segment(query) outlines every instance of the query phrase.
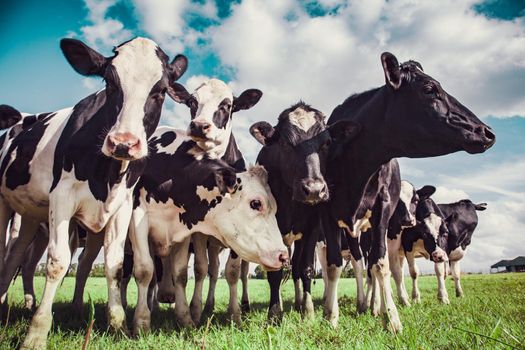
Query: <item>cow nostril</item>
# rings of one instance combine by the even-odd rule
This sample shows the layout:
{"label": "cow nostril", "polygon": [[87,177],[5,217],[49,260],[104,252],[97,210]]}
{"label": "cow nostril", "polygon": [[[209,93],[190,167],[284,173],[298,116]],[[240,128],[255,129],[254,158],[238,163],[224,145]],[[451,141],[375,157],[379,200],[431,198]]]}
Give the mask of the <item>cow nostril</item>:
{"label": "cow nostril", "polygon": [[202,124],[202,129],[203,131],[207,130],[212,126],[208,123],[204,123],[206,124]]}
{"label": "cow nostril", "polygon": [[287,252],[284,252],[279,254],[279,261],[282,263],[288,263],[289,259],[288,254]]}
{"label": "cow nostril", "polygon": [[490,128],[486,127],[484,129],[484,133],[485,137],[489,139],[490,140],[491,140],[495,139],[495,135],[491,130]]}

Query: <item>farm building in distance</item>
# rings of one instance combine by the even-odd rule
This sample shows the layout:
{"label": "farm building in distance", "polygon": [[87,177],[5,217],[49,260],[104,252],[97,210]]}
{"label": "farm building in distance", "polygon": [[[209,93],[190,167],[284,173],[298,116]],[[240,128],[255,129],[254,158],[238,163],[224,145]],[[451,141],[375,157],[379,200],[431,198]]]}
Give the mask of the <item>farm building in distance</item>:
{"label": "farm building in distance", "polygon": [[[525,272],[525,256],[519,256],[514,259],[510,260],[502,260],[491,266],[491,273],[493,268],[497,270],[494,272]],[[504,268],[506,270],[500,270],[500,268]]]}

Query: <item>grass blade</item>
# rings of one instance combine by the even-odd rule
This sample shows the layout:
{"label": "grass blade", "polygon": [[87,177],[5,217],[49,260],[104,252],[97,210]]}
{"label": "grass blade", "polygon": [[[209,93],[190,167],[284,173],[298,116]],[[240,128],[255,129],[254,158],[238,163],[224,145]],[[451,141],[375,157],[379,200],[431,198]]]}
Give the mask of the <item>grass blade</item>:
{"label": "grass blade", "polygon": [[95,309],[93,301],[89,293],[88,292],[89,310],[89,315],[88,324],[86,330],[86,334],[84,340],[83,347],[82,345],[82,350],[86,350],[89,344],[92,331],[94,325],[95,315]]}

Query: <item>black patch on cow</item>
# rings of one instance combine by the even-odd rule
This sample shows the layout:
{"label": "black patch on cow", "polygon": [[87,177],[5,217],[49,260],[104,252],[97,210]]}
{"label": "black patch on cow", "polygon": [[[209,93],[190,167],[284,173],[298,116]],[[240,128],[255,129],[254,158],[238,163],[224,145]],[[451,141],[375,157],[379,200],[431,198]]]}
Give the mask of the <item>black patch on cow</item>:
{"label": "black patch on cow", "polygon": [[22,116],[20,112],[12,107],[7,105],[0,105],[0,129],[6,129],[14,125],[19,122],[22,118]]}
{"label": "black patch on cow", "polygon": [[213,122],[217,128],[224,129],[227,125],[231,118],[232,113],[231,112],[232,103],[230,99],[228,98],[224,98],[219,104],[217,109],[214,113],[213,118]]}

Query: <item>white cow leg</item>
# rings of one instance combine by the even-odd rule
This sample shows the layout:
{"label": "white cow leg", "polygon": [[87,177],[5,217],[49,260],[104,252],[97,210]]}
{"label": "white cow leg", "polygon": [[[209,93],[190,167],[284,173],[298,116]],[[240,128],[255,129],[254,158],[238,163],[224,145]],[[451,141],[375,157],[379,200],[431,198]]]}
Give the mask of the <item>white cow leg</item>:
{"label": "white cow leg", "polygon": [[442,263],[435,263],[435,271],[438,282],[438,292],[437,296],[439,301],[445,304],[449,304],[450,303],[447,290],[446,289],[445,283],[446,273],[446,269],[445,262],[440,262]]}
{"label": "white cow leg", "polygon": [[190,236],[180,243],[176,243],[172,248],[172,252],[169,258],[173,257],[172,261],[175,292],[175,313],[178,324],[182,327],[194,327],[186,297],[185,289],[187,284],[188,272],[188,253],[190,241]]}
{"label": "white cow leg", "polygon": [[201,233],[194,233],[191,239],[193,244],[194,254],[194,265],[195,285],[192,299],[190,305],[190,311],[193,322],[197,325],[200,323],[202,310],[202,293],[204,281],[207,275],[208,269],[207,244],[207,236]]}
{"label": "white cow leg", "polygon": [[386,328],[392,332],[397,333],[402,331],[402,325],[398,313],[397,308],[394,302],[390,279],[390,269],[388,259],[385,255],[384,257],[379,259],[377,263],[372,266],[372,272],[379,285],[379,291],[381,302],[381,312],[383,315]]}
{"label": "white cow leg", "polygon": [[406,306],[410,306],[409,298],[404,283],[403,268],[404,258],[399,256],[397,251],[392,252],[388,252],[389,257],[390,269],[393,277],[396,284],[396,288],[399,301],[402,305]]}
{"label": "white cow leg", "polygon": [[406,252],[406,256],[408,264],[409,270],[410,275],[412,279],[412,301],[415,303],[419,303],[421,302],[420,291],[419,293],[418,282],[419,270],[417,264],[416,265],[415,258],[413,252]]}
{"label": "white cow leg", "polygon": [[460,262],[459,260],[457,261],[450,261],[450,267],[452,276],[455,284],[456,296],[457,297],[461,297],[463,296],[463,292],[460,281],[461,273],[460,266]]}
{"label": "white cow leg", "polygon": [[371,314],[375,317],[379,316],[381,313],[381,304],[380,289],[380,285],[378,280],[375,274],[372,273],[372,278],[371,276],[369,288],[371,288],[371,299],[370,304]]}
{"label": "white cow leg", "polygon": [[48,236],[42,232],[37,232],[37,233],[30,247],[28,255],[28,260],[23,264],[22,269],[23,286],[24,290],[25,308],[29,310],[35,311],[36,307],[36,299],[34,289],[34,277],[36,268],[46,249],[49,241]]}
{"label": "white cow leg", "polygon": [[71,252],[69,246],[69,226],[75,205],[68,197],[68,192],[57,188],[50,196],[49,217],[49,236],[48,255],[46,269],[46,281],[41,303],[32,319],[31,324],[26,337],[21,347],[23,349],[36,349],[45,348],[48,334],[52,324],[52,305],[56,291],[67,271],[71,260]]}
{"label": "white cow leg", "polygon": [[13,242],[7,255],[0,281],[0,295],[2,295],[2,300],[5,300],[5,295],[14,276],[19,266],[23,265],[29,247],[36,233],[39,223],[29,219],[27,217],[23,217],[21,223],[20,233],[16,239]]}
{"label": "white cow leg", "polygon": [[219,255],[222,248],[218,242],[213,242],[213,239],[210,239],[210,243],[208,247],[208,258],[209,264],[208,268],[209,280],[209,286],[208,293],[203,313],[204,312],[206,315],[210,315],[214,312],[215,298],[215,290],[218,278],[220,264],[219,259]]}
{"label": "white cow leg", "polygon": [[6,240],[7,230],[13,211],[1,197],[0,199],[0,274],[2,274],[6,252]]}
{"label": "white cow leg", "polygon": [[83,299],[85,287],[94,262],[100,251],[104,245],[104,234],[102,233],[94,234],[90,232],[87,232],[85,247],[80,255],[75,280],[75,289],[72,303],[75,311],[79,314],[83,314]]}
{"label": "white cow leg", "polygon": [[364,265],[363,259],[356,260],[351,256],[351,263],[355,274],[357,294],[357,310],[360,314],[366,312],[368,308],[364,287],[363,275]]}
{"label": "white cow leg", "polygon": [[240,306],[238,301],[237,290],[237,285],[240,278],[241,262],[241,258],[238,256],[234,259],[230,253],[225,269],[225,274],[227,282],[229,287],[230,297],[227,312],[231,317],[231,318],[237,325],[241,325],[241,311]]}
{"label": "white cow leg", "polygon": [[338,324],[339,315],[338,298],[338,284],[339,280],[342,270],[342,266],[337,267],[336,265],[329,265],[326,270],[327,274],[326,297],[324,308],[324,313],[325,317],[330,323],[335,329]]}
{"label": "white cow leg", "polygon": [[250,306],[248,290],[248,276],[250,264],[248,261],[242,260],[241,265],[241,277],[242,287],[241,308],[242,312],[245,313],[250,311]]}
{"label": "white cow leg", "polygon": [[141,332],[146,332],[150,329],[151,317],[151,311],[148,305],[148,288],[153,275],[154,269],[153,260],[150,253],[148,239],[148,218],[141,207],[137,207],[133,212],[129,229],[129,237],[133,251],[133,273],[137,286],[138,293],[133,322],[133,334],[137,335]]}
{"label": "white cow leg", "polygon": [[120,285],[123,269],[124,251],[125,243],[131,218],[132,208],[132,203],[131,198],[128,198],[110,220],[107,225],[105,232],[104,245],[105,271],[108,291],[108,301],[107,310],[109,327],[114,330],[121,330],[126,328],[125,318],[125,314],[121,299]]}
{"label": "white cow leg", "polygon": [[[326,300],[327,292],[327,286],[328,280],[326,272],[327,270],[327,263],[326,244],[323,242],[318,242],[316,245],[316,249],[317,255],[321,268],[322,276],[324,285],[323,300],[324,301]],[[296,294],[297,296],[297,291]]]}

